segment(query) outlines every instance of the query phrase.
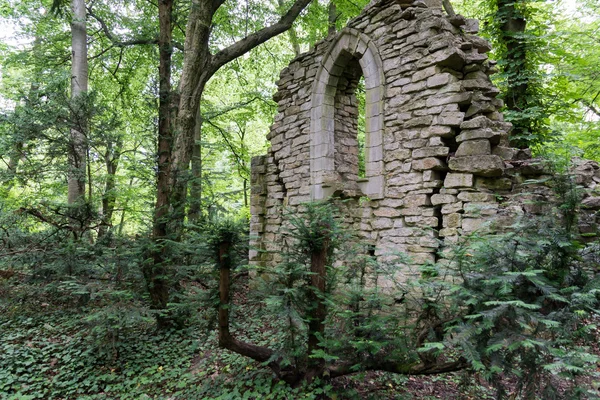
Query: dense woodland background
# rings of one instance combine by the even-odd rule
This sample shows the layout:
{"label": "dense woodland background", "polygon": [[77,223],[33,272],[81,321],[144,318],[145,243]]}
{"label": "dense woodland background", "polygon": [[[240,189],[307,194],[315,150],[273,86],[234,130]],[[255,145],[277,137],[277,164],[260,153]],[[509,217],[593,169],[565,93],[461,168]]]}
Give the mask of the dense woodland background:
{"label": "dense woodland background", "polygon": [[[340,29],[366,5],[366,0],[296,1],[160,0],[156,1],[10,0],[0,5],[2,40],[0,52],[0,398],[425,398],[430,395],[500,398],[513,394],[528,398],[592,398],[598,394],[596,334],[598,284],[589,273],[598,247],[589,243],[584,255],[567,222],[577,214],[577,189],[568,176],[568,160],[575,155],[600,161],[600,2],[596,0],[548,1],[518,0],[450,1],[456,12],[480,20],[481,34],[493,44],[492,58],[498,61],[499,72],[493,76],[506,105],[503,115],[515,125],[512,144],[548,158],[557,172],[557,195],[562,202],[555,215],[522,224],[520,237],[474,237],[455,251],[459,270],[440,265],[427,266],[415,282],[401,283],[392,297],[373,290],[368,273],[386,274],[390,268],[365,260],[329,275],[327,287],[317,291],[311,282],[316,257],[329,266],[348,233],[337,227],[335,210],[315,205],[304,220],[289,217],[300,245],[295,253],[281,245],[286,261],[265,286],[247,287],[245,234],[249,220],[250,157],[267,152],[266,134],[277,109],[273,97],[279,73],[296,55]],[[417,381],[405,376],[451,372],[455,374]],[[224,297],[223,270],[232,278],[232,294]],[[230,318],[233,331],[247,342],[228,336]],[[319,304],[327,304],[328,314],[319,316]],[[401,294],[420,293],[409,302]]]}

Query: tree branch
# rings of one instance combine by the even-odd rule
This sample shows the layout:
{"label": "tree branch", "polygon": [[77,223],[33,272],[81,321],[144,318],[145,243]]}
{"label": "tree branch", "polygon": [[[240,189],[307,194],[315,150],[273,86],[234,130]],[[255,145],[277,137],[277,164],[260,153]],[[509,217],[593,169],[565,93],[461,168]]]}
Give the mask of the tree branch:
{"label": "tree branch", "polygon": [[[312,1],[310,0],[297,0],[288,11],[277,23],[259,30],[247,36],[239,41],[215,54],[211,63],[211,70],[216,71],[224,65],[238,57],[239,57],[273,37],[278,35],[291,28],[292,24],[305,7]],[[222,0],[215,0],[216,4]]]}
{"label": "tree branch", "polygon": [[[154,45],[158,44],[158,37],[152,38],[139,38],[128,40],[121,40],[114,35],[108,28],[108,26],[104,20],[104,19],[95,14],[91,8],[92,7],[88,7],[87,11],[90,16],[97,20],[100,25],[102,31],[107,38],[112,43],[113,47],[126,47],[138,45]],[[173,41],[172,45],[179,50],[184,51],[184,46],[180,43]],[[105,52],[103,51],[101,54]]]}

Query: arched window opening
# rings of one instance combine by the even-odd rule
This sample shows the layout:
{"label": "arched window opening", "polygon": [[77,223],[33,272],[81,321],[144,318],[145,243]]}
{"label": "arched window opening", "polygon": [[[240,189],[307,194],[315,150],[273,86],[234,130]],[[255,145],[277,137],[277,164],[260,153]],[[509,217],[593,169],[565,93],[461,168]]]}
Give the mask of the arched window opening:
{"label": "arched window opening", "polygon": [[339,77],[335,95],[334,118],[334,122],[335,170],[339,175],[341,182],[349,187],[354,186],[360,177],[360,159],[363,158],[363,172],[364,170],[364,155],[361,155],[358,137],[360,129],[359,119],[360,109],[360,103],[358,99],[358,90],[359,82],[362,76],[362,71],[359,63],[356,58],[350,58],[343,72]]}
{"label": "arched window opening", "polygon": [[365,83],[364,76],[361,76],[356,91],[356,95],[358,103],[358,126],[357,137],[359,153],[359,169],[358,175],[359,179],[366,179],[365,160],[366,121],[365,120]]}
{"label": "arched window opening", "polygon": [[383,157],[383,103],[385,87],[381,60],[376,50],[366,36],[352,30],[342,33],[325,56],[315,79],[311,104],[311,195],[313,199],[323,199],[335,194],[353,197],[366,195],[371,198],[382,198],[384,190]]}

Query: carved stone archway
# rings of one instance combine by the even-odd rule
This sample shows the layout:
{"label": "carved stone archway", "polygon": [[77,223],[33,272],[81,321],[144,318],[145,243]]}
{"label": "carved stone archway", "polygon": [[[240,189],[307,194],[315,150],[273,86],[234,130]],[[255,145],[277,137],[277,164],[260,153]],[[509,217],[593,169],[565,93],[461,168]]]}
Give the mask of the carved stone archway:
{"label": "carved stone archway", "polygon": [[[336,191],[356,192],[374,199],[383,197],[384,191],[383,158],[383,144],[385,81],[381,59],[376,47],[366,35],[350,28],[345,28],[339,34],[323,58],[317,73],[312,92],[311,109],[310,161],[311,183],[311,197],[315,200],[329,197]],[[340,172],[339,160],[346,156],[338,147],[339,136],[343,134],[356,136],[354,132],[341,133],[339,111],[346,104],[351,113],[355,107],[351,102],[340,102],[341,91],[350,85],[347,81],[355,79],[360,75],[364,76],[365,86],[365,177],[361,179],[349,179]],[[356,82],[350,89],[350,94],[355,90]]]}

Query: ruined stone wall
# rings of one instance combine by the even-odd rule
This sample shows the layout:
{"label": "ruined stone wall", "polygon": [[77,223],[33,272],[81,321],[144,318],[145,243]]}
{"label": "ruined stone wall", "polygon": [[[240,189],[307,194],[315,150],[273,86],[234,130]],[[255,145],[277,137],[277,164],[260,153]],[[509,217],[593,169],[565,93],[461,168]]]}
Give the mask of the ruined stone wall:
{"label": "ruined stone wall", "polygon": [[[521,163],[507,161],[527,159],[530,153],[508,147],[508,135],[511,128],[498,111],[502,103],[488,76],[494,72],[494,63],[487,58],[489,43],[477,36],[477,21],[445,15],[440,7],[427,7],[424,2],[408,0],[381,0],[373,3],[336,35],[316,44],[313,50],[296,58],[281,74],[275,99],[278,104],[278,112],[268,137],[271,144],[268,154],[252,159],[251,234],[253,238],[250,259],[254,264],[269,265],[277,261],[282,246],[283,212],[302,212],[302,203],[334,197],[342,199],[347,224],[374,245],[376,256],[383,258],[394,252],[405,252],[417,263],[435,260],[441,241],[456,241],[461,235],[478,229],[501,209],[498,194],[506,195],[523,189],[519,182]],[[365,177],[358,177],[357,106],[355,91],[361,75],[365,83]]]}

